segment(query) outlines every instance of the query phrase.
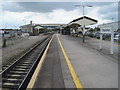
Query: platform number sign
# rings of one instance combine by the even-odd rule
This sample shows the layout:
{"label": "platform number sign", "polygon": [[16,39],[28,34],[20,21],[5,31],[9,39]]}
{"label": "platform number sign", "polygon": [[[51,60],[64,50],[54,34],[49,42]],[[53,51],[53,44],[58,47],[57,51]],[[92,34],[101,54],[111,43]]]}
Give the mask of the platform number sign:
{"label": "platform number sign", "polygon": [[100,38],[100,49],[102,49],[102,42],[103,36],[102,38],[103,34],[107,33],[106,34],[108,33],[111,34],[111,39],[110,50],[110,54],[113,54],[114,48],[114,32],[113,27],[101,27],[101,28],[100,32],[101,30]]}
{"label": "platform number sign", "polygon": [[111,33],[111,29],[109,28],[102,28],[101,31],[101,33]]}

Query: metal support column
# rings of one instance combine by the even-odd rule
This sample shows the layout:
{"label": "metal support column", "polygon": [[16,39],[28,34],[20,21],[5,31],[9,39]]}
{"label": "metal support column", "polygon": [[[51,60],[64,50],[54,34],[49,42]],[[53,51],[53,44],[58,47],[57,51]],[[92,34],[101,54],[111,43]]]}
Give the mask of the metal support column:
{"label": "metal support column", "polygon": [[83,43],[85,43],[85,25],[83,28]]}
{"label": "metal support column", "polygon": [[102,48],[102,43],[103,35],[104,34],[100,33],[100,51]]}
{"label": "metal support column", "polygon": [[111,43],[110,50],[110,54],[113,54],[114,52],[114,32],[111,28]]}

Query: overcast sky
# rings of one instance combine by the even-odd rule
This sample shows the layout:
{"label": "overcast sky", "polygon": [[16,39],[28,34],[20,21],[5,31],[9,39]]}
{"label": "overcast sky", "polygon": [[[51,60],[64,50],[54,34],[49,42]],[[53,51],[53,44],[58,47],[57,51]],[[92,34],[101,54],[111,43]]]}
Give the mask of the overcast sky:
{"label": "overcast sky", "polygon": [[76,7],[74,6],[78,4],[83,5],[91,5],[94,7],[85,7],[85,15],[94,19],[98,20],[98,24],[110,22],[114,21],[118,21],[118,3],[114,2],[4,2],[6,3],[2,2],[4,3],[0,3],[2,7],[0,7],[1,11],[2,9],[2,15],[1,13],[0,18],[3,20],[0,20],[1,25],[0,28],[17,28],[22,25],[24,24],[28,24],[30,20],[34,21],[32,22],[37,24],[44,23],[42,24],[49,23],[61,23],[66,24],[73,20],[74,19],[78,18],[82,16],[82,7]]}

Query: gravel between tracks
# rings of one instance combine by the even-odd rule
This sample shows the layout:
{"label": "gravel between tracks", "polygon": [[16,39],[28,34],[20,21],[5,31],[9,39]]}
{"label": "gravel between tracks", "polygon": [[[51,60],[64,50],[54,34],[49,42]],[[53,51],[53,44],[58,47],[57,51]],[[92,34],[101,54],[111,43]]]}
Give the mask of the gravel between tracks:
{"label": "gravel between tracks", "polygon": [[17,58],[19,57],[24,53],[30,48],[38,42],[44,38],[48,36],[46,35],[40,35],[38,36],[31,36],[27,39],[26,39],[19,43],[6,47],[2,49],[2,62],[3,66],[7,65],[13,61]]}

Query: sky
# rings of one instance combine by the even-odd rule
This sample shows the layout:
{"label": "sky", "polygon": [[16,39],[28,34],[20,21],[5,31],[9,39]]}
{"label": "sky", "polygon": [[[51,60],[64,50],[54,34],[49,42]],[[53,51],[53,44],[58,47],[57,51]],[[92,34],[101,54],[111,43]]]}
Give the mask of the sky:
{"label": "sky", "polygon": [[22,25],[29,24],[31,20],[33,23],[38,24],[58,23],[59,24],[67,24],[73,20],[78,18],[82,16],[83,15],[83,11],[82,7],[75,7],[75,5],[90,5],[93,7],[85,7],[85,16],[87,16],[94,19],[98,20],[98,24],[95,25],[106,23],[118,21],[118,3],[116,2],[1,2],[0,5],[1,6],[0,9],[1,10],[0,17],[1,18],[0,23],[0,28],[20,28],[18,27]]}

